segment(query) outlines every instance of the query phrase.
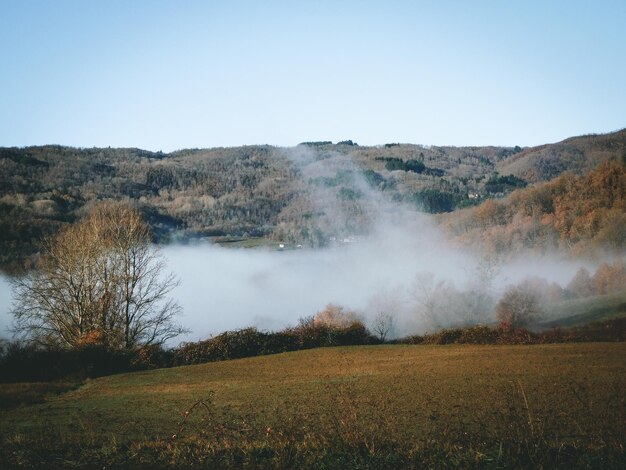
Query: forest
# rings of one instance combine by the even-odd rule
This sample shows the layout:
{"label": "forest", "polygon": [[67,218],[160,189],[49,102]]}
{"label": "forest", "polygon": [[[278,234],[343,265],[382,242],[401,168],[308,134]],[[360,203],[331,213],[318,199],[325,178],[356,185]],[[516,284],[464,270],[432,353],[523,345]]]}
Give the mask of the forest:
{"label": "forest", "polygon": [[547,251],[557,248],[578,255],[595,255],[599,248],[618,251],[624,247],[624,165],[626,161],[626,129],[612,134],[583,136],[539,147],[443,147],[402,144],[363,147],[349,140],[340,142],[307,142],[292,148],[265,146],[183,150],[167,153],[134,149],[48,147],[0,148],[0,267],[6,272],[16,272],[33,267],[42,240],[81,218],[99,200],[133,200],[148,223],[155,241],[162,243],[207,239],[218,242],[249,240],[309,247],[327,246],[335,240],[362,235],[371,230],[372,211],[380,210],[379,200],[409,211],[441,214],[437,220],[459,244],[479,245],[488,252],[514,253],[524,249]]}

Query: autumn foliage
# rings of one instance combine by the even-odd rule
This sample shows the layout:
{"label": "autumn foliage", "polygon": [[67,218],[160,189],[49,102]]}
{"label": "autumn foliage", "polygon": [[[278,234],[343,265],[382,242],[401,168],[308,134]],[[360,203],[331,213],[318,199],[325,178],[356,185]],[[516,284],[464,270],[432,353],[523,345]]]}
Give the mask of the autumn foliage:
{"label": "autumn foliage", "polygon": [[513,254],[525,250],[548,252],[555,249],[562,249],[574,255],[593,255],[605,250],[618,252],[626,247],[626,169],[624,165],[614,161],[606,161],[590,173],[581,177],[566,173],[548,182],[514,192],[508,198],[500,200],[487,200],[478,207],[456,214],[445,221],[444,225],[457,239],[461,244],[472,244],[481,246],[488,252]]}

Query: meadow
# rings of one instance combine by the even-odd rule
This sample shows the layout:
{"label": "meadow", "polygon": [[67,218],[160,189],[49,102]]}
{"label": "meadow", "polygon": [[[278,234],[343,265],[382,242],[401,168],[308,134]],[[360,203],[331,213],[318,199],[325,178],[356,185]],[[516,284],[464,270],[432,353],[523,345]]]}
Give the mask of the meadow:
{"label": "meadow", "polygon": [[[623,468],[626,373],[626,346],[625,342],[534,345],[388,345],[323,348],[189,366],[128,373],[86,380],[83,384],[51,384],[48,391],[43,384],[0,384],[0,399],[6,406],[0,407],[0,461],[6,467],[76,467],[343,468]],[[26,394],[30,386],[33,397],[39,394],[40,404],[34,397],[21,405],[9,405],[11,394]]]}

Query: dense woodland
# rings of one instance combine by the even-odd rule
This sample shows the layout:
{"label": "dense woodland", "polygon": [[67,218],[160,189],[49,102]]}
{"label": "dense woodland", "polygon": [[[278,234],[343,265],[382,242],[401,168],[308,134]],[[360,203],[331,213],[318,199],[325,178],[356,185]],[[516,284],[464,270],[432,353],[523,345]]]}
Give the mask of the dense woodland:
{"label": "dense woodland", "polygon": [[598,247],[620,250],[624,247],[625,195],[626,129],[612,134],[572,138],[560,143],[533,148],[507,147],[440,147],[403,144],[363,147],[353,142],[309,142],[290,149],[267,146],[181,150],[169,154],[133,149],[49,147],[0,148],[0,266],[8,272],[31,266],[37,255],[42,239],[83,216],[98,199],[133,200],[149,224],[156,241],[165,243],[206,237],[216,240],[260,238],[295,246],[323,246],[335,240],[366,233],[382,201],[429,213],[449,213],[439,219],[458,243],[479,244],[487,251],[514,252],[526,248],[545,251],[560,247],[575,254],[588,254]]}
{"label": "dense woodland", "polygon": [[623,163],[612,161],[605,161],[589,174],[578,176],[568,172],[551,180],[513,193],[505,199],[490,199],[473,209],[458,212],[445,218],[444,225],[461,245],[481,246],[487,253],[518,253],[524,250],[546,253],[561,250],[576,256],[599,256],[609,253],[618,253],[626,247],[626,169]]}

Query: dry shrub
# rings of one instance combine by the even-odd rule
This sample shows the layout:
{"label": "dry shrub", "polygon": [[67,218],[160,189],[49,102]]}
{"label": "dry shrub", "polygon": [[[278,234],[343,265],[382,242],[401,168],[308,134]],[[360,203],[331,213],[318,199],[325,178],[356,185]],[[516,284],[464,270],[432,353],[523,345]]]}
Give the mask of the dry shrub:
{"label": "dry shrub", "polygon": [[325,308],[325,309],[315,314],[313,318],[313,326],[318,327],[325,326],[335,328],[346,328],[356,323],[360,323],[362,321],[355,312],[345,310],[344,307],[330,303]]}
{"label": "dry shrub", "polygon": [[531,284],[525,283],[515,286],[509,286],[496,306],[496,317],[502,329],[517,329],[525,326],[531,323],[538,317],[541,312],[540,300],[537,291],[533,288]]}

